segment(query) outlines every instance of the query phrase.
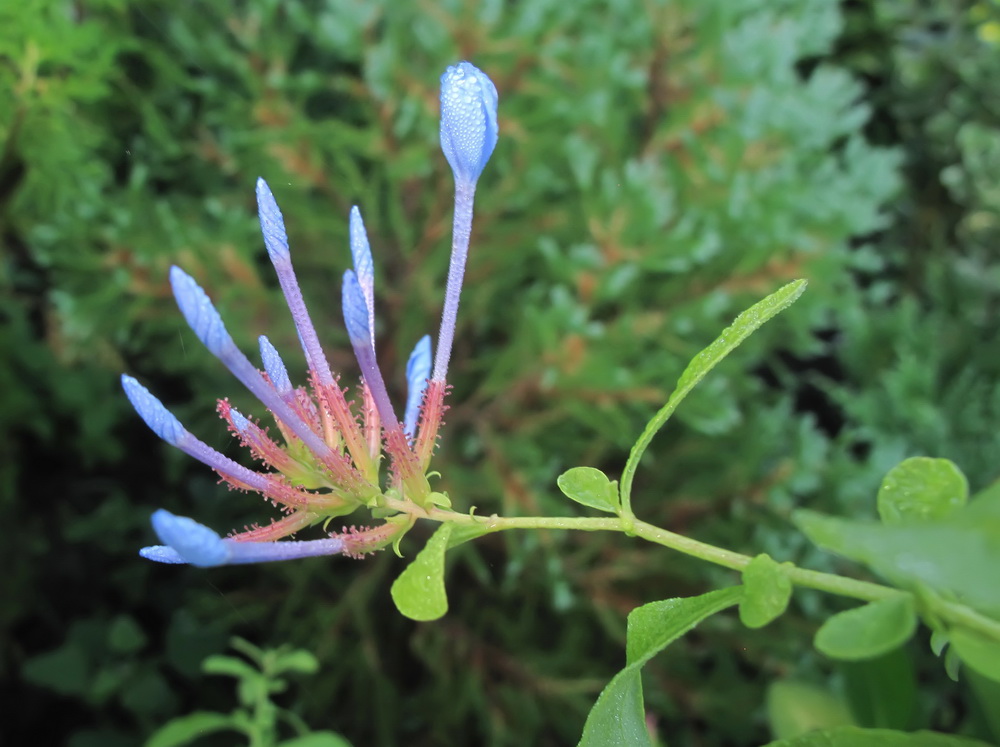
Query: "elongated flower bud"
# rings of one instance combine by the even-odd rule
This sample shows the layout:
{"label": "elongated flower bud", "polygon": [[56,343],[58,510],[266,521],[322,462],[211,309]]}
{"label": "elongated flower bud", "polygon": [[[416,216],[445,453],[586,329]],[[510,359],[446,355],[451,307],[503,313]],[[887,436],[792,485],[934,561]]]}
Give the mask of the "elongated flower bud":
{"label": "elongated flower bud", "polygon": [[158,436],[171,445],[177,446],[187,433],[183,426],[176,417],[165,408],[162,403],[134,378],[127,375],[122,375],[121,382],[126,395],[136,411],[144,421]]}
{"label": "elongated flower bud", "polygon": [[448,68],[441,78],[441,93],[440,140],[442,149],[455,175],[456,182],[476,183],[496,145],[498,137],[497,113],[498,95],[496,88],[488,76],[469,62],[462,62]]}
{"label": "elongated flower bud", "polygon": [[431,341],[429,336],[425,335],[418,342],[411,354],[406,367],[407,389],[407,398],[404,416],[404,431],[408,438],[412,438],[415,433],[424,394],[431,371]]}
{"label": "elongated flower bud", "polygon": [[358,206],[353,206],[350,215],[349,235],[354,269],[365,300],[370,336],[374,345],[374,266],[366,230]]}
{"label": "elongated flower bud", "polygon": [[164,545],[141,548],[140,556],[162,563],[177,564],[188,563],[197,567],[212,567],[225,565],[268,562],[345,553],[348,544],[339,538],[303,541],[267,542],[240,541],[221,537],[217,532],[187,517],[175,515],[161,508],[152,515],[152,522],[155,532]]}
{"label": "elongated flower bud", "polygon": [[272,384],[280,396],[284,398],[287,394],[291,393],[293,388],[283,361],[277,351],[266,336],[262,335],[258,338],[261,358],[265,369]]}
{"label": "elongated flower bud", "polygon": [[217,356],[221,356],[233,349],[235,345],[218,312],[205,292],[193,279],[177,266],[170,268],[170,280],[176,301],[191,329],[210,352]]}

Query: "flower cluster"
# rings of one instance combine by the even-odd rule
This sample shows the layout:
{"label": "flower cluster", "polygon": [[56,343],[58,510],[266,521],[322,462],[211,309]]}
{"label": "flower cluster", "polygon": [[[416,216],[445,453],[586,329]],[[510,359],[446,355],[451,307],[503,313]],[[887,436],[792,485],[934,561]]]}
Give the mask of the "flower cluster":
{"label": "flower cluster", "polygon": [[[455,206],[452,253],[437,350],[432,371],[430,338],[425,336],[416,345],[406,367],[408,390],[402,420],[397,416],[378,365],[374,340],[374,264],[359,208],[351,209],[349,231],[353,268],[345,272],[342,283],[343,318],[362,377],[355,401],[349,401],[326,360],[294,273],[283,217],[267,184],[260,178],[256,192],[263,239],[296,327],[309,370],[309,387],[293,387],[280,354],[265,336],[259,338],[261,370],[237,347],[205,291],[179,267],[171,267],[170,282],[179,308],[196,336],[272,414],[282,441],[222,400],[217,408],[231,431],[270,471],[256,471],[240,465],[192,435],[147,389],[131,376],[122,375],[123,388],[135,410],[159,437],[215,470],[230,486],[259,493],[283,511],[283,517],[264,527],[253,527],[225,538],[195,520],[158,509],[152,516],[153,529],[164,544],[141,549],[142,557],[165,563],[188,563],[201,567],[270,561],[329,554],[362,555],[397,541],[412,525],[419,512],[448,498],[431,490],[426,476],[440,426],[460,291],[468,249],[476,183],[497,142],[497,91],[488,76],[466,61],[449,68],[441,77],[441,144],[455,177]],[[350,513],[365,506],[385,519],[381,525],[309,541],[277,541],[305,528]],[[391,468],[384,487],[380,469],[384,453]]]}

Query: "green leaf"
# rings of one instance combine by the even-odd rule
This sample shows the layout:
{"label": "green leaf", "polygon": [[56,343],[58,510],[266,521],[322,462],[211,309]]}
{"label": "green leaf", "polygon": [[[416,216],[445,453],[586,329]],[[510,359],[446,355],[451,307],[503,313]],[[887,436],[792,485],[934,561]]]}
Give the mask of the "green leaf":
{"label": "green leaf", "polygon": [[115,617],[108,631],[108,645],[111,650],[120,653],[132,653],[142,648],[146,643],[147,639],[145,634],[132,617],[125,615],[120,615]]}
{"label": "green leaf", "polygon": [[241,659],[225,655],[213,655],[206,658],[202,664],[202,671],[207,674],[227,675],[240,679],[254,679],[260,677],[260,671]]}
{"label": "green leaf", "polygon": [[602,692],[588,715],[578,747],[603,747],[607,745],[622,745],[626,747],[646,747],[652,745],[645,719],[640,667],[627,667],[614,676]]}
{"label": "green leaf", "polygon": [[964,515],[971,517],[1000,518],[1000,479],[977,493],[971,498]]}
{"label": "green leaf", "polygon": [[909,521],[927,521],[946,518],[964,506],[968,497],[968,483],[964,475],[951,460],[916,457],[905,460],[888,472],[883,480],[877,498],[879,515],[885,524],[897,524]]}
{"label": "green leaf", "polygon": [[963,511],[953,518],[939,522],[888,526],[873,522],[840,519],[805,510],[797,510],[792,515],[793,522],[817,545],[868,565],[895,585],[916,591],[924,585],[934,592],[943,593],[994,617],[1000,616],[1000,586],[986,570],[1000,567],[1000,517],[978,517],[974,520]]}
{"label": "green leaf", "polygon": [[196,739],[211,733],[234,728],[233,720],[229,715],[212,712],[198,711],[193,713],[173,719],[155,732],[145,743],[145,747],[174,747],[187,744]]}
{"label": "green leaf", "polygon": [[581,466],[572,468],[560,475],[557,481],[557,485],[566,496],[580,504],[602,511],[613,513],[618,513],[619,507],[616,486],[602,471],[594,468]]}
{"label": "green leaf", "polygon": [[740,314],[729,327],[724,330],[719,337],[692,359],[678,380],[676,387],[666,403],[650,421],[632,448],[622,476],[621,487],[621,501],[626,510],[630,512],[631,485],[640,460],[653,437],[663,426],[690,391],[720,362],[756,330],[795,301],[805,290],[807,282],[800,279],[786,285]]}
{"label": "green leaf", "polygon": [[787,739],[782,739],[768,743],[765,747],[990,747],[987,744],[978,740],[926,731],[904,732],[885,729],[864,729],[852,726],[844,726],[831,729],[811,732]]}
{"label": "green leaf", "polygon": [[426,545],[395,581],[391,588],[391,596],[399,611],[405,616],[418,621],[430,621],[441,617],[448,611],[448,603],[444,583],[444,558],[452,528],[451,524],[446,523],[441,525],[428,541]]}
{"label": "green leaf", "polygon": [[310,651],[298,649],[287,652],[276,651],[275,660],[270,670],[272,675],[277,675],[286,672],[294,672],[304,674],[314,674],[319,671],[319,663],[317,659]]}
{"label": "green leaf", "polygon": [[750,628],[763,627],[783,613],[787,607],[792,593],[793,585],[781,565],[766,554],[760,554],[751,560],[742,573],[744,593],[739,605],[739,616],[744,625]]}
{"label": "green leaf", "polygon": [[452,504],[447,494],[439,492],[431,492],[427,498],[428,502],[436,506],[447,509],[451,508]]}
{"label": "green leaf", "polygon": [[1000,682],[1000,643],[988,639],[974,632],[961,627],[952,627],[949,632],[951,649],[960,657],[964,665],[974,670],[985,677]]}
{"label": "green leaf", "polygon": [[816,633],[814,644],[819,651],[832,658],[853,661],[874,658],[897,648],[907,641],[916,630],[917,618],[914,599],[907,593],[876,601],[835,615],[827,620]]}
{"label": "green leaf", "polygon": [[853,725],[854,721],[845,703],[835,695],[827,690],[812,684],[791,680],[780,680],[775,682],[768,688],[767,699],[767,714],[772,733],[779,738],[793,737],[811,731],[845,725]]}
{"label": "green leaf", "polygon": [[914,725],[914,717],[918,709],[916,677],[912,658],[906,649],[898,648],[882,656],[864,661],[842,662],[838,667],[844,679],[843,691],[859,726],[872,728],[908,729]]}
{"label": "green leaf", "polygon": [[649,603],[633,610],[628,616],[626,656],[627,666],[616,675],[601,693],[587,718],[579,745],[583,747],[603,747],[607,745],[651,745],[645,721],[641,680],[641,667],[654,655],[706,618],[738,602],[742,593],[742,587],[731,587],[691,598],[672,599]]}
{"label": "green leaf", "polygon": [[281,742],[277,747],[352,747],[350,742],[343,737],[333,732],[327,731],[311,732],[311,733]]}
{"label": "green leaf", "polygon": [[49,688],[62,695],[73,695],[80,696],[87,692],[91,685],[91,664],[82,650],[75,643],[67,643],[57,649],[43,653],[28,660],[23,667],[24,678],[29,682]]}
{"label": "green leaf", "polygon": [[482,523],[472,524],[452,524],[452,530],[449,536],[447,549],[451,549],[464,543],[478,538],[487,534],[491,531],[484,519]]}
{"label": "green leaf", "polygon": [[974,670],[970,669],[965,672],[965,678],[970,687],[975,699],[976,710],[984,724],[988,729],[995,743],[1000,743],[1000,709],[996,709],[996,704],[1000,702],[1000,682],[984,677]]}

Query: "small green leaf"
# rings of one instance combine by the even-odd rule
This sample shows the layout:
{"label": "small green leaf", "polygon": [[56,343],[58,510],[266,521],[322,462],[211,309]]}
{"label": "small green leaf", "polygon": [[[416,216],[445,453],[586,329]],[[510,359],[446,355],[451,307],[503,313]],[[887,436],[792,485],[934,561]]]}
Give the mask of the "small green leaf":
{"label": "small green leaf", "polygon": [[207,674],[227,675],[240,679],[252,679],[260,676],[259,671],[243,660],[235,657],[224,655],[213,655],[206,658],[202,664],[202,671]]}
{"label": "small green leaf", "polygon": [[441,525],[428,541],[426,545],[395,581],[391,588],[391,596],[401,614],[417,621],[430,621],[441,617],[448,611],[448,603],[444,583],[444,559],[453,525],[446,523]]}
{"label": "small green leaf", "polygon": [[142,648],[146,643],[147,639],[145,634],[133,618],[127,615],[119,615],[114,618],[108,631],[108,645],[111,650],[121,653],[132,653]]}
{"label": "small green leaf", "polygon": [[853,725],[854,721],[845,703],[831,692],[812,684],[791,680],[780,680],[775,682],[768,688],[767,699],[767,712],[771,730],[775,737],[782,739],[796,736],[811,731],[845,725]]}
{"label": "small green leaf", "polygon": [[986,569],[1000,567],[1000,517],[973,516],[971,506],[948,519],[935,522],[888,526],[874,522],[840,519],[805,510],[794,511],[793,522],[817,545],[868,565],[895,585],[915,591],[925,587],[936,593],[955,598],[965,604],[994,617],[1000,616],[1000,586]]}
{"label": "small green leaf", "polygon": [[876,601],[835,615],[827,620],[819,629],[813,642],[817,650],[832,658],[853,661],[874,658],[897,648],[907,641],[916,630],[917,618],[914,599],[907,593]]}
{"label": "small green leaf", "polygon": [[948,634],[940,630],[933,630],[930,639],[930,646],[931,650],[935,656],[940,657],[942,652],[949,643]]}
{"label": "small green leaf", "polygon": [[766,554],[760,554],[751,560],[742,573],[744,593],[739,605],[739,616],[744,625],[750,628],[758,628],[764,626],[781,615],[787,607],[792,593],[793,585],[781,565]]}
{"label": "small green leaf", "polygon": [[897,524],[909,521],[928,521],[947,517],[965,505],[968,497],[968,482],[963,474],[951,460],[917,457],[905,460],[888,472],[883,480],[877,498],[879,515],[885,524]]}
{"label": "small green leaf", "polygon": [[763,747],[989,747],[987,744],[978,740],[926,731],[904,732],[885,729],[864,729],[852,726],[844,726],[826,730],[814,731],[787,739],[782,739],[769,743]]}
{"label": "small green leaf", "polygon": [[147,741],[144,747],[178,747],[189,743],[196,739],[211,733],[234,728],[235,724],[229,715],[212,712],[199,711],[173,719],[155,732]]}
{"label": "small green leaf", "polygon": [[621,500],[626,511],[630,513],[631,485],[640,460],[653,437],[664,425],[681,402],[700,381],[721,361],[762,325],[793,303],[805,290],[807,282],[801,279],[789,283],[740,314],[729,327],[724,330],[719,337],[692,359],[678,380],[676,387],[666,403],[652,418],[632,448],[622,475],[621,488]]}
{"label": "small green leaf", "polygon": [[294,672],[302,674],[314,674],[319,671],[319,663],[316,657],[309,651],[302,649],[298,649],[287,652],[276,652],[274,663],[270,669],[271,675],[277,675],[286,672]]}
{"label": "small green leaf", "polygon": [[974,632],[961,627],[952,627],[949,632],[951,649],[959,656],[965,666],[992,680],[1000,682],[1000,643],[988,639]]}
{"label": "small green leaf", "polygon": [[[229,642],[231,647],[248,658],[258,669],[263,668],[264,662],[270,656],[268,652],[245,639],[239,636],[232,636]],[[238,659],[235,661],[242,661]]]}
{"label": "small green leaf", "polygon": [[432,492],[428,495],[427,499],[430,503],[441,508],[449,509],[453,506],[447,494],[440,492]]}
{"label": "small green leaf", "polygon": [[613,513],[617,513],[619,508],[616,486],[602,471],[594,468],[581,466],[572,468],[560,475],[557,481],[557,485],[566,496],[580,504],[602,511]]}
{"label": "small green leaf", "polygon": [[626,656],[627,666],[616,675],[601,693],[587,718],[579,747],[604,747],[608,745],[626,745],[630,747],[651,744],[645,721],[641,681],[641,667],[653,656],[704,619],[738,602],[742,593],[742,587],[731,587],[692,598],[672,599],[649,603],[633,610],[628,617]]}

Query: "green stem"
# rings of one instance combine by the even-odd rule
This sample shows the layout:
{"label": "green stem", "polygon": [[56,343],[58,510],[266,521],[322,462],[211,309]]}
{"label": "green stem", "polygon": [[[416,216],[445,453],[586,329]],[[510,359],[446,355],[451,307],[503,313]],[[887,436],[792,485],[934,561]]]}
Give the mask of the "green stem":
{"label": "green stem", "polygon": [[[677,534],[633,518],[545,517],[501,517],[496,515],[485,517],[458,513],[435,508],[423,513],[424,518],[463,525],[476,525],[484,527],[489,533],[515,529],[542,529],[592,531],[617,531],[637,536],[645,540],[736,571],[741,571],[752,560],[751,556],[727,550]],[[848,578],[834,574],[810,570],[791,565],[787,570],[787,576],[796,586],[814,589],[867,602],[882,600],[909,592],[880,584]],[[1000,642],[1000,623],[966,606],[951,602],[943,602],[935,611],[945,622],[961,625]]]}

